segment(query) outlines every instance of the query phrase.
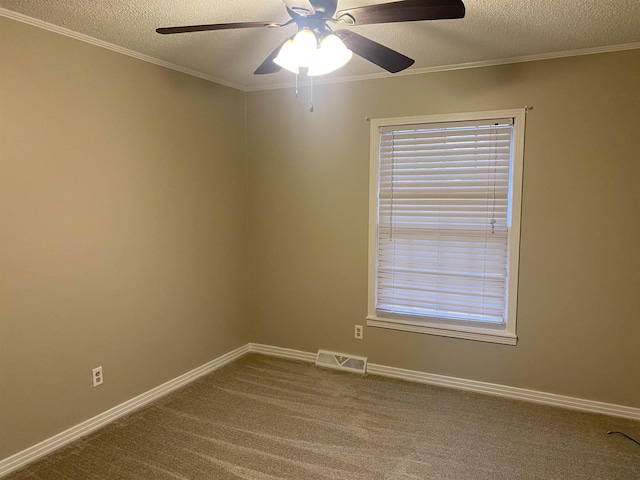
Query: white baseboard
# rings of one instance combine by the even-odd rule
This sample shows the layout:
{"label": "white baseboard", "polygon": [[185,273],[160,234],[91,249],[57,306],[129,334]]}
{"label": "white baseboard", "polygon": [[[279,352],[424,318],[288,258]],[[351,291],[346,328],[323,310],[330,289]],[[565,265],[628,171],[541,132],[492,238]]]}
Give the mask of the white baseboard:
{"label": "white baseboard", "polygon": [[368,364],[367,372],[372,374],[427,384],[447,387],[515,399],[584,411],[621,417],[640,421],[640,408],[631,407],[583,399],[538,391],[509,386],[421,372],[374,364]]}
{"label": "white baseboard", "polygon": [[206,374],[244,355],[250,351],[250,345],[246,344],[203,365],[127,401],[73,427],[37,444],[0,461],[0,477],[5,475],[54,451],[71,442],[92,432],[124,415],[129,413]]}
{"label": "white baseboard", "polygon": [[[214,370],[250,352],[315,363],[316,354],[302,351],[260,344],[248,343],[199,367],[73,427],[31,447],[0,461],[0,477],[5,475],[121,417]],[[519,388],[410,370],[368,363],[366,373],[421,383],[447,387],[578,410],[615,416],[636,420],[640,420],[640,408],[630,407]]]}
{"label": "white baseboard", "polygon": [[248,344],[250,352],[298,360],[314,363],[316,359],[316,354],[302,351],[254,343],[250,343]]}
{"label": "white baseboard", "polygon": [[[609,415],[636,420],[640,420],[640,408],[631,407],[577,398],[515,387],[434,374],[369,363],[367,367],[367,373],[421,383],[459,389],[549,405],[577,410]],[[287,358],[311,362],[315,362],[316,354],[277,347],[257,344],[250,344],[250,351]]]}

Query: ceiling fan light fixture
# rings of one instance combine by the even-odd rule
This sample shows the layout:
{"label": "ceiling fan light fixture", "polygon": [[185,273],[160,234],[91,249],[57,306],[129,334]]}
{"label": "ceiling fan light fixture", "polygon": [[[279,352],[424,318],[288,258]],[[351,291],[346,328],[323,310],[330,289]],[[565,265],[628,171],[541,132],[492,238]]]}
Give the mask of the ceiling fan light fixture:
{"label": "ceiling fan light fixture", "polygon": [[313,64],[310,65],[308,74],[311,76],[323,75],[334,71],[342,67],[348,63],[352,57],[353,53],[347,48],[342,40],[336,35],[332,33],[323,38],[317,51]]}
{"label": "ceiling fan light fixture", "polygon": [[306,28],[301,30],[291,39],[287,40],[273,61],[281,67],[298,75],[301,67],[308,68],[308,76],[315,76],[327,74],[344,66],[352,58],[352,53],[338,36],[332,33],[324,36],[319,45],[316,35],[312,30]]}
{"label": "ceiling fan light fixture", "polygon": [[460,19],[465,17],[466,8],[462,0],[381,0],[375,0],[374,4],[338,10],[337,5],[339,0],[283,0],[290,18],[287,22],[257,21],[222,23],[156,28],[158,34],[176,34],[220,30],[254,28],[281,28],[294,24],[298,29],[297,34],[273,50],[253,73],[257,75],[278,73],[283,68],[296,74],[303,68],[303,72],[313,76],[329,73],[345,65],[350,59],[353,53],[391,73],[397,73],[406,69],[415,63],[413,59],[348,29],[338,30],[334,35],[329,24],[339,24],[343,26],[356,26],[403,22],[419,22],[429,20]]}

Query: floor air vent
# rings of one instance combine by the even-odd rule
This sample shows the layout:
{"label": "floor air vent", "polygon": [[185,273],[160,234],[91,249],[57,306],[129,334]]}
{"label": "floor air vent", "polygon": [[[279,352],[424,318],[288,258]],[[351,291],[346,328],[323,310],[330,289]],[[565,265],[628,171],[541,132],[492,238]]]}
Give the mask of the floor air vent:
{"label": "floor air vent", "polygon": [[319,349],[316,360],[316,366],[342,370],[364,374],[366,371],[367,357],[361,357],[320,350]]}

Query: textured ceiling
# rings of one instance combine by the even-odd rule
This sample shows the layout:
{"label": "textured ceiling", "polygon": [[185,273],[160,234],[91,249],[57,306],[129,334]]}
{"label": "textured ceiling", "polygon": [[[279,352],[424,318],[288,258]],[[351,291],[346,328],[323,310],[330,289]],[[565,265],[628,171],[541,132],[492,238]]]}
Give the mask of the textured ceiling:
{"label": "textured ceiling", "polygon": [[[145,55],[235,87],[252,90],[293,83],[294,75],[285,71],[276,74],[257,76],[252,73],[268,54],[289,35],[296,31],[294,26],[278,29],[253,29],[206,32],[162,36],[155,33],[155,27],[196,24],[247,21],[286,21],[288,17],[281,0],[150,0],[146,1],[110,0],[0,0],[0,14],[24,20],[23,15]],[[467,10],[465,19],[362,26],[353,30],[415,59],[415,63],[406,73],[478,63],[498,63],[513,59],[534,59],[573,53],[626,48],[640,48],[640,0],[464,0]],[[375,65],[355,57],[345,68],[323,78],[335,79],[388,74]],[[382,0],[339,0],[339,9],[386,2]]]}

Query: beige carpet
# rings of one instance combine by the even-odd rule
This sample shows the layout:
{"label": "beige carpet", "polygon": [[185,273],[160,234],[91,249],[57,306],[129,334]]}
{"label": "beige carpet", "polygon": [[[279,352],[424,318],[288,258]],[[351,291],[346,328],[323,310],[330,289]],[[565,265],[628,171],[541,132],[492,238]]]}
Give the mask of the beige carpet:
{"label": "beige carpet", "polygon": [[353,479],[364,480],[391,479],[554,479],[640,480],[640,447],[620,436],[606,434],[607,430],[620,430],[639,439],[640,422],[578,412],[389,379],[319,369],[309,364],[250,354],[238,360],[22,470],[9,475],[6,480],[31,479],[55,480],[126,479]]}

